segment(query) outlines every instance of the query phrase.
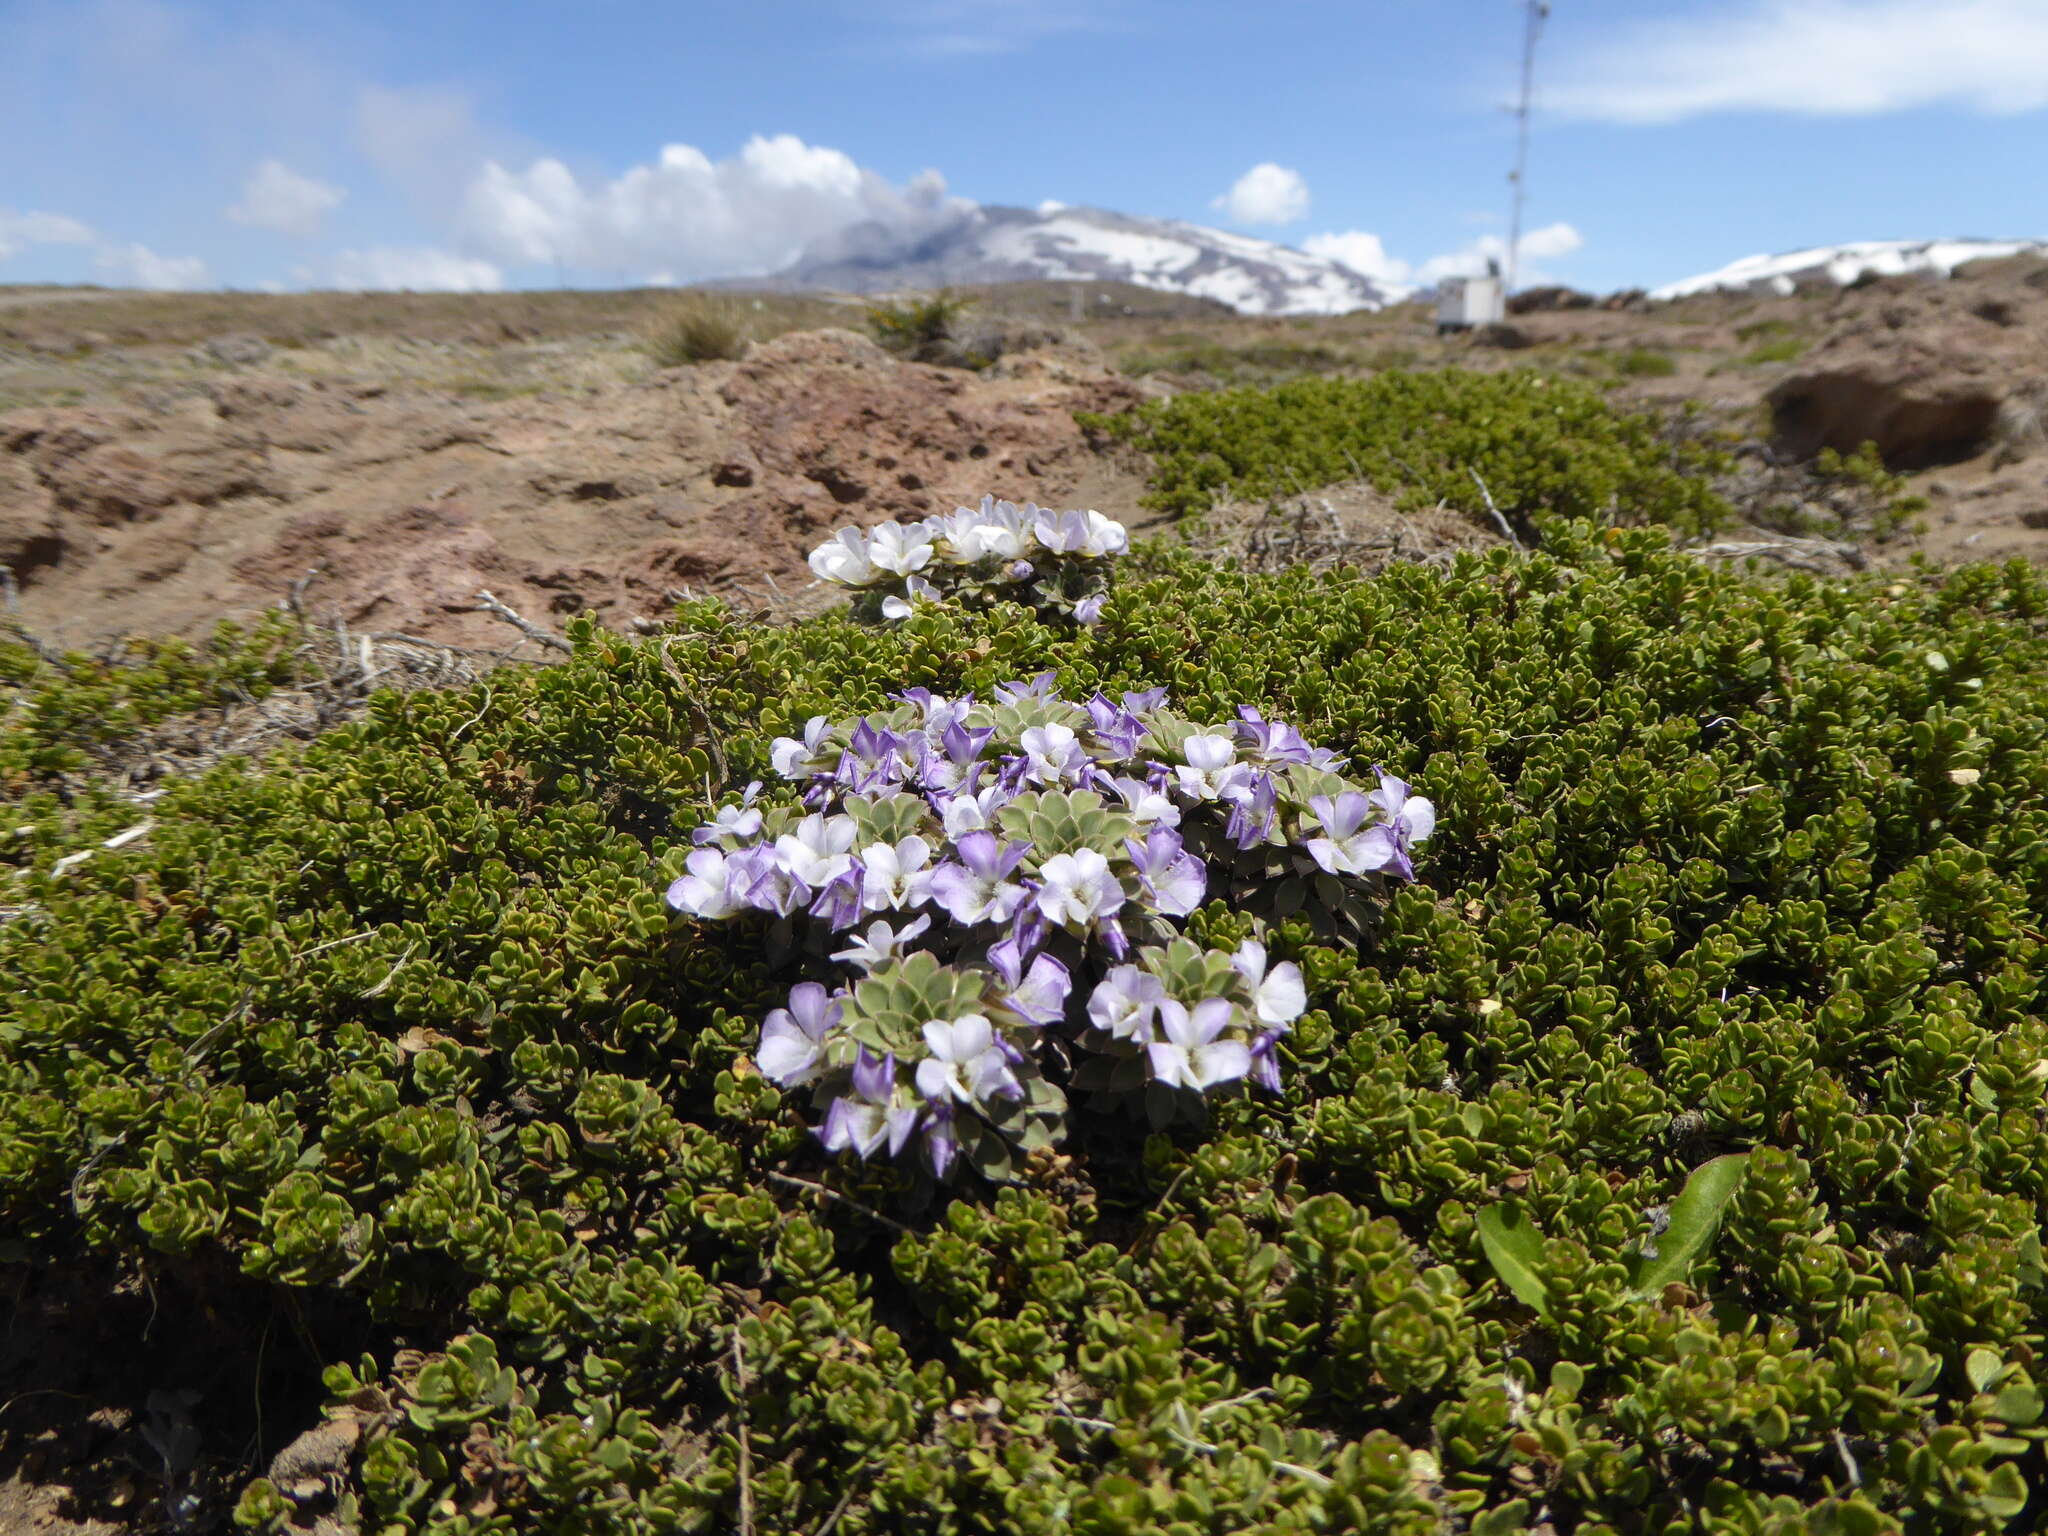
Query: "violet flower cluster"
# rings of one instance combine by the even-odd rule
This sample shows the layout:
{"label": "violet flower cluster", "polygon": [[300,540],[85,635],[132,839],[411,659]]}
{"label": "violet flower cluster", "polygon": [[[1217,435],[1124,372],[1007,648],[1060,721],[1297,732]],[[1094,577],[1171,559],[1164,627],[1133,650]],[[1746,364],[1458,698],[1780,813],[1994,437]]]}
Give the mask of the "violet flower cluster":
{"label": "violet flower cluster", "polygon": [[1110,560],[1129,549],[1128,533],[1122,524],[1094,510],[1053,511],[984,496],[978,508],[959,507],[952,513],[908,524],[892,521],[864,530],[847,525],[810,553],[807,561],[818,578],[861,593],[855,612],[865,619],[894,621],[908,618],[920,605],[952,603],[981,609],[1008,600],[1033,606],[1041,619],[1065,618],[1086,626],[1098,622],[1111,584]]}
{"label": "violet flower cluster", "polygon": [[1340,758],[1247,706],[1227,725],[1197,725],[1166,707],[1163,689],[1072,702],[1056,693],[1050,672],[981,701],[909,690],[890,712],[838,724],[820,716],[771,747],[775,772],[802,788],[800,805],[765,806],[758,781],[703,825],[667,900],[676,911],[713,922],[757,912],[836,971],[836,984],[805,980],[764,1020],[755,1063],[776,1084],[813,1093],[825,1146],[866,1158],[915,1146],[941,1179],[964,1160],[991,1177],[1005,1177],[1016,1156],[1062,1139],[1067,1089],[1143,1093],[1156,1119],[1182,1100],[1245,1083],[1280,1088],[1279,1046],[1307,1005],[1302,973],[1252,937],[1231,951],[1206,949],[1182,931],[1198,905],[1280,879],[1319,886],[1328,900],[1352,900],[1413,873],[1412,852],[1434,829],[1432,805],[1383,772],[1369,788],[1347,777]]}

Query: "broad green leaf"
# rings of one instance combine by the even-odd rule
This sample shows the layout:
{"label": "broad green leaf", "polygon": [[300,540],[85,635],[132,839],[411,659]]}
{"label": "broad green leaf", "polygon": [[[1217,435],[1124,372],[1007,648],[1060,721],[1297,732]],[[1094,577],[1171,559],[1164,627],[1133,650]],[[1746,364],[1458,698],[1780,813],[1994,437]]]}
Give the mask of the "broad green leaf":
{"label": "broad green leaf", "polygon": [[1669,1227],[1659,1239],[1656,1258],[1638,1258],[1632,1287],[1640,1294],[1651,1295],[1682,1279],[1711,1240],[1728,1205],[1746,1173],[1749,1153],[1724,1155],[1695,1168],[1678,1197],[1671,1203]]}
{"label": "broad green leaf", "polygon": [[1484,1252],[1498,1277],[1516,1297],[1543,1317],[1548,1317],[1547,1291],[1540,1275],[1542,1236],[1517,1205],[1494,1205],[1479,1212],[1475,1219]]}

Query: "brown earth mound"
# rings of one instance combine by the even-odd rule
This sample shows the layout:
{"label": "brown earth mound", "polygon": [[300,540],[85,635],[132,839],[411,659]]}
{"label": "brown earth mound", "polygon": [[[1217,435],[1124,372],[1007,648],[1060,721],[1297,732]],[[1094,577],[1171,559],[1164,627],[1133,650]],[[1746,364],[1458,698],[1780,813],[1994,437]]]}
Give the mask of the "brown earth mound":
{"label": "brown earth mound", "polygon": [[902,362],[855,332],[827,330],[789,334],[754,348],[743,361],[675,369],[570,395],[486,401],[369,381],[242,371],[121,405],[35,407],[0,415],[0,559],[18,573],[22,619],[58,642],[83,645],[120,631],[191,632],[216,616],[271,607],[313,569],[306,605],[357,626],[470,644],[503,642],[505,630],[476,608],[480,589],[537,618],[593,610],[615,627],[664,611],[680,592],[769,585],[790,593],[810,580],[803,555],[835,526],[944,511],[986,493],[1132,515],[1138,484],[1133,472],[1090,449],[1073,420],[1074,409],[1108,409],[1141,393],[1083,348],[1009,358],[989,376]]}

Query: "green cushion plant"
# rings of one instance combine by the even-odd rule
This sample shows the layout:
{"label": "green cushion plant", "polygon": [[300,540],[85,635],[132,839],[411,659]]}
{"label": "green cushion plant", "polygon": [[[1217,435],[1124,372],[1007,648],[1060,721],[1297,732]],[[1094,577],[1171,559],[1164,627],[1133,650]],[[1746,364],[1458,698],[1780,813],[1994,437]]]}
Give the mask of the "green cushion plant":
{"label": "green cushion plant", "polygon": [[[117,669],[66,683],[10,649],[9,779],[12,892],[0,933],[0,1249],[14,1265],[110,1255],[194,1296],[248,1286],[304,1319],[346,1302],[371,1336],[315,1333],[331,1407],[363,1424],[342,1512],[370,1531],[773,1531],[1978,1532],[2040,1525],[2048,1067],[2040,914],[2048,904],[2048,581],[2018,564],[1883,580],[1751,579],[1675,553],[1667,532],[1548,524],[1542,553],[1463,556],[1453,568],[1256,576],[1141,551],[1093,628],[934,607],[880,629],[837,615],[776,629],[693,603],[670,634],[632,641],[577,621],[567,662],[453,691],[376,695],[367,716],[267,764],[231,763],[164,789],[148,835],[55,871],[133,808],[79,818],[37,756],[90,712],[66,690],[125,686]],[[772,773],[776,737],[885,709],[909,687],[952,697],[1051,669],[1069,698],[1164,687],[1187,720],[1223,720],[1246,704],[1429,795],[1443,820],[1415,874],[1340,943],[1299,914],[1271,921],[1266,947],[1305,984],[1279,1092],[1214,1097],[1207,1122],[1154,1130],[1141,1111],[1083,1117],[994,1186],[829,1154],[751,1053],[791,977],[772,931],[676,920],[662,899],[727,790]],[[248,1528],[311,1524],[299,1490],[253,1479],[239,1507]],[[1253,915],[1212,901],[1185,920],[1204,952],[1237,953]]]}

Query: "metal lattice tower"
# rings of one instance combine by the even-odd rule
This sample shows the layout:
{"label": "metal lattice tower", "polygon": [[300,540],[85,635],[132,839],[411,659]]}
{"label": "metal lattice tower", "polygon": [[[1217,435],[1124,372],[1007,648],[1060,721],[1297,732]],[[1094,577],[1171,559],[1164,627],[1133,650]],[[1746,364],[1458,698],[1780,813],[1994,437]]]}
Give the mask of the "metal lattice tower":
{"label": "metal lattice tower", "polygon": [[1509,177],[1512,188],[1511,213],[1505,261],[1503,294],[1511,294],[1515,290],[1523,209],[1533,91],[1533,73],[1536,45],[1544,22],[1551,12],[1547,0],[1527,0],[1519,99],[1514,110],[1517,121],[1517,145],[1515,166]]}

